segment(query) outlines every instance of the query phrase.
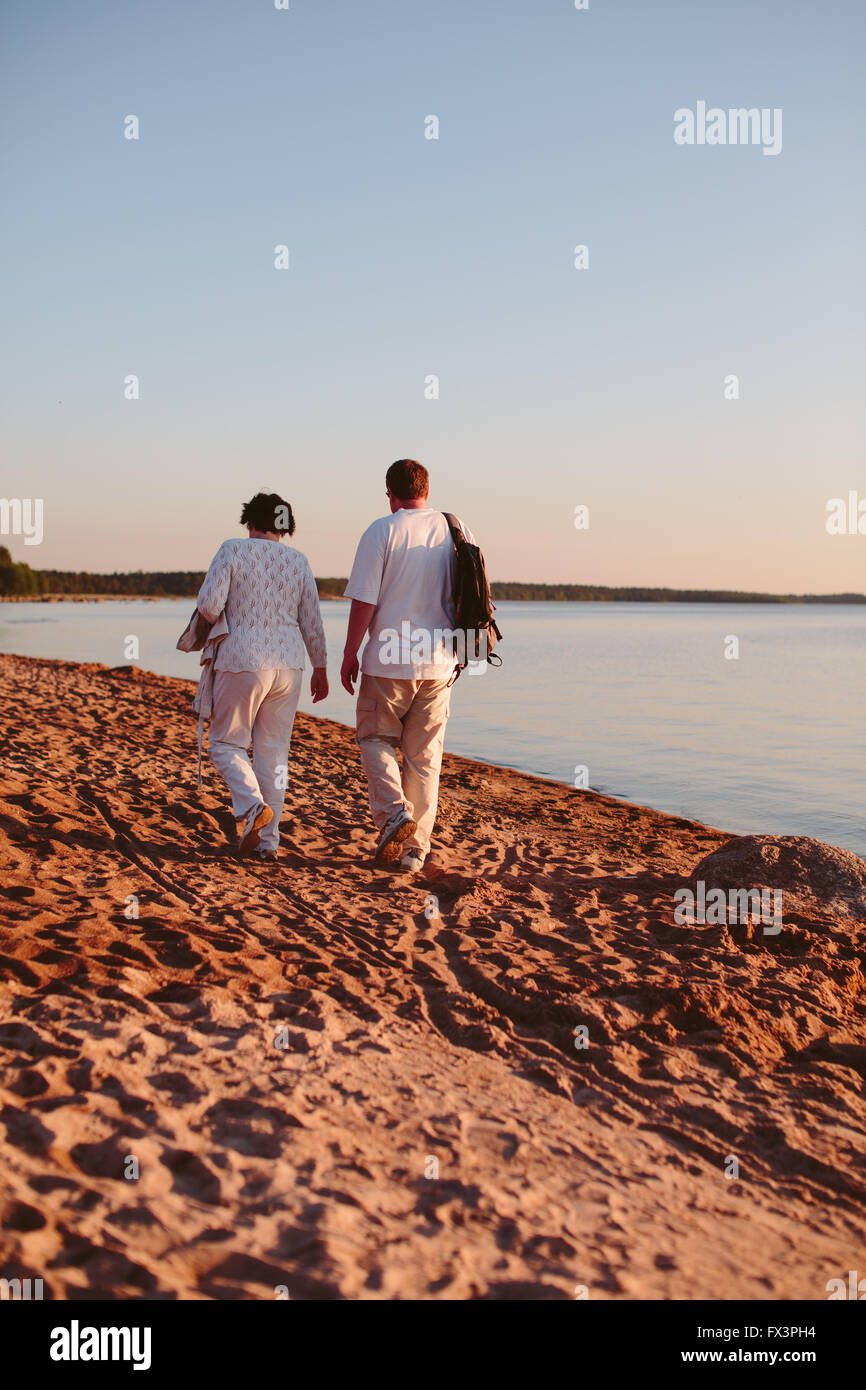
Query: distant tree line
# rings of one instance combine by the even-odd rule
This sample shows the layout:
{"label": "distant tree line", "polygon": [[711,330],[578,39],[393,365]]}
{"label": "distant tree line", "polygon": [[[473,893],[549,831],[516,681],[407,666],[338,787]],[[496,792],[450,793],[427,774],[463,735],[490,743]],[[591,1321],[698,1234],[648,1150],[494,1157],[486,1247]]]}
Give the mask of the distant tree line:
{"label": "distant tree line", "polygon": [[[173,571],[100,574],[81,572],[31,569],[26,563],[14,562],[7,547],[0,547],[0,596],[9,597],[53,594],[195,598],[205,577],[204,572]],[[577,584],[547,584],[512,582],[492,582],[491,588],[494,601],[524,600],[539,601],[579,601],[781,603],[866,603],[866,595],[854,593],[822,595],[775,595],[740,591],[598,586]],[[347,578],[317,578],[319,595],[342,596],[347,583]]]}
{"label": "distant tree line", "polygon": [[818,603],[825,602],[866,603],[866,595],[855,593],[820,595],[779,595],[740,591],[631,587],[612,587],[576,584],[543,584],[500,581],[490,583],[494,601],[521,600],[548,601],[614,601],[643,602]]}
{"label": "distant tree line", "polygon": [[[195,598],[205,578],[205,571],[132,572],[103,574],[84,572],[49,570],[33,570],[25,563],[15,563],[7,547],[0,547],[0,596],[7,597],[48,595],[169,597],[176,598],[184,597]],[[321,578],[316,580],[320,594],[341,596],[348,582],[346,578]]]}
{"label": "distant tree line", "polygon": [[3,546],[0,549],[0,596],[34,596],[49,592],[49,584],[46,571],[33,571],[27,564],[14,561],[7,547]]}

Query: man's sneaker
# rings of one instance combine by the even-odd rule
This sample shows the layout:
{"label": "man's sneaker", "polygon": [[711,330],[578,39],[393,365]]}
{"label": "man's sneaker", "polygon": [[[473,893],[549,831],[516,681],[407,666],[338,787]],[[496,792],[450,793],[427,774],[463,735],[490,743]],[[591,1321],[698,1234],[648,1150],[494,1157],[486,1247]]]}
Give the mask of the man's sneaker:
{"label": "man's sneaker", "polygon": [[273,818],[273,812],[270,807],[258,801],[250,810],[243,819],[236,822],[238,837],[238,849],[241,854],[248,853],[257,848],[259,844],[260,832]]}
{"label": "man's sneaker", "polygon": [[265,849],[260,846],[256,852],[256,855],[261,862],[266,863],[276,862],[278,857],[276,849]]}
{"label": "man's sneaker", "polygon": [[420,872],[423,868],[426,856],[423,851],[417,848],[412,848],[404,855],[400,859],[401,866],[411,872]]}
{"label": "man's sneaker", "polygon": [[381,831],[374,855],[374,862],[381,864],[394,864],[400,856],[399,845],[414,834],[417,829],[417,825],[404,808],[399,811],[392,816]]}

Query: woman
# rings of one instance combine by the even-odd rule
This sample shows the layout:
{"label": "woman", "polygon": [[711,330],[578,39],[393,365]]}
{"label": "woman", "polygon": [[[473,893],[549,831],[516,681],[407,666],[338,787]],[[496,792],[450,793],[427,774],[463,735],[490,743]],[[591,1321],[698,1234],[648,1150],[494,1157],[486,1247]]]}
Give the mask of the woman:
{"label": "woman", "polygon": [[294,534],[295,524],[291,506],[276,494],[259,493],[243,506],[240,521],[248,528],[249,539],[225,540],[214,557],[197,598],[197,610],[211,626],[224,610],[229,632],[220,644],[214,664],[213,707],[209,739],[211,760],[230,788],[241,853],[257,851],[262,861],[276,861],[279,842],[279,824],[284,802],[291,731],[302,685],[305,646],[313,665],[311,691],[314,703],[328,697],[326,647],[316,584],[308,560],[301,552],[281,544],[282,536]]}

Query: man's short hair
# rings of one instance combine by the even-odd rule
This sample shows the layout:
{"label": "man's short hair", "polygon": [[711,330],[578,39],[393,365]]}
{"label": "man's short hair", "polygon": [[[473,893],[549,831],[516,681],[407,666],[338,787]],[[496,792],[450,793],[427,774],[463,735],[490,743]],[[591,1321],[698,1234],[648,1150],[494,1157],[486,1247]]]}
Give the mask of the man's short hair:
{"label": "man's short hair", "polygon": [[424,498],[429,495],[429,475],[427,469],[416,460],[402,459],[391,464],[386,474],[386,484],[393,496],[402,501]]}
{"label": "man's short hair", "polygon": [[260,492],[243,505],[240,519],[241,524],[260,531],[293,535],[295,530],[295,521],[290,504],[275,493],[269,494]]}

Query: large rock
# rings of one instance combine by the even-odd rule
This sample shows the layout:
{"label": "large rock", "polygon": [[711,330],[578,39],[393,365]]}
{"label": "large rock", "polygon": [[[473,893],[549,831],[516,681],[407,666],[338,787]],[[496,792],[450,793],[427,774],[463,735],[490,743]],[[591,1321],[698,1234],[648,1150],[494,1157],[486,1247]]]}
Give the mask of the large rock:
{"label": "large rock", "polygon": [[736,837],[700,861],[690,875],[694,880],[703,879],[708,888],[777,888],[795,898],[809,898],[831,911],[866,920],[866,861],[851,852],[808,837],[760,835]]}

